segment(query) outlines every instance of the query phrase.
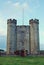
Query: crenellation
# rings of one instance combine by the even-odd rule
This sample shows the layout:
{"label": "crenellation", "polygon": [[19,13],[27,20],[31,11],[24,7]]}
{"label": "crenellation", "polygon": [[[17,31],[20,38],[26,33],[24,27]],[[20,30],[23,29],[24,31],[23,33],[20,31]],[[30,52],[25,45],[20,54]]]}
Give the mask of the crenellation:
{"label": "crenellation", "polygon": [[11,20],[13,19],[8,19],[7,22],[7,54],[9,54],[13,53],[13,55],[15,51],[18,50],[19,50],[19,51],[23,49],[27,50],[27,53],[30,54],[38,54],[39,52],[38,53],[39,49],[39,20],[37,19],[33,19],[29,20],[29,25],[17,25],[17,20],[15,19]]}

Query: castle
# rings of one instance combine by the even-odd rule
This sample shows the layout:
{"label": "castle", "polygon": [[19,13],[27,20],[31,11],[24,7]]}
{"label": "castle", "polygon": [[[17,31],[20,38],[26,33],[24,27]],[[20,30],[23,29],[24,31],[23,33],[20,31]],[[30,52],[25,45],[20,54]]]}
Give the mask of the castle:
{"label": "castle", "polygon": [[40,49],[39,46],[39,20],[38,19],[34,19],[33,21],[33,19],[29,20],[29,25],[17,25],[17,20],[13,19],[12,21],[12,19],[8,19],[7,22],[7,54],[11,54],[9,53],[15,54],[13,53],[17,50],[21,51],[19,50],[25,49],[26,50],[28,54],[39,54]]}

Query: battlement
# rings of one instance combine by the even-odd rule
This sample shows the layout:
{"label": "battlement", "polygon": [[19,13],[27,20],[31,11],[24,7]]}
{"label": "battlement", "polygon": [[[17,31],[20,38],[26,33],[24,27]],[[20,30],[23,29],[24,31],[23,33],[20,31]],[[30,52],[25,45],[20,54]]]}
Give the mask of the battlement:
{"label": "battlement", "polygon": [[37,19],[32,20],[34,19],[32,19],[30,20],[29,21],[30,24],[33,23],[39,24],[39,20]]}
{"label": "battlement", "polygon": [[8,19],[7,22],[7,24],[12,23],[17,24],[17,20],[15,19],[11,20],[13,19]]}

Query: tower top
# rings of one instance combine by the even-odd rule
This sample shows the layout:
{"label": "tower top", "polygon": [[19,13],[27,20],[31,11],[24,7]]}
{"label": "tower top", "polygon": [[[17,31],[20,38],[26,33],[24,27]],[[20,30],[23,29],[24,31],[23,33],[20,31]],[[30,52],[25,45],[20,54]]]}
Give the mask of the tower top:
{"label": "tower top", "polygon": [[34,19],[32,19],[30,20],[29,21],[30,24],[33,23],[39,24],[39,20],[37,19],[32,20]]}
{"label": "tower top", "polygon": [[15,19],[11,20],[13,19],[8,19],[7,21],[7,25],[8,23],[12,23],[16,24],[17,22],[17,20]]}

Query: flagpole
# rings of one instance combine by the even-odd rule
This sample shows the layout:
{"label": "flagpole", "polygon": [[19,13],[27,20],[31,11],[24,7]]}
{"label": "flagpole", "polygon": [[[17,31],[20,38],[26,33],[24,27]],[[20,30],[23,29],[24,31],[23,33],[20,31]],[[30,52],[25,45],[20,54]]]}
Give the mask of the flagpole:
{"label": "flagpole", "polygon": [[22,19],[23,17],[22,24],[23,26],[24,24],[24,6],[23,8],[23,14]]}

